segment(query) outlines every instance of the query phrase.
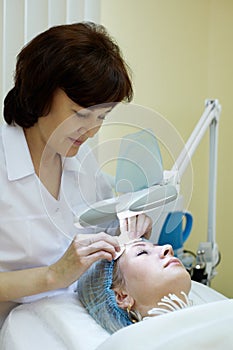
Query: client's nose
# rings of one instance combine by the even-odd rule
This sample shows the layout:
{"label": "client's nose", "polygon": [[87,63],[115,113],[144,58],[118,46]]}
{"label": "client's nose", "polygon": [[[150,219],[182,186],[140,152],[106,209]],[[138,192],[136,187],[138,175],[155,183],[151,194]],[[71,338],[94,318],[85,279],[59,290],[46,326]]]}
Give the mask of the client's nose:
{"label": "client's nose", "polygon": [[166,244],[166,245],[161,246],[161,257],[166,257],[168,255],[174,256],[174,252],[172,246],[170,244]]}

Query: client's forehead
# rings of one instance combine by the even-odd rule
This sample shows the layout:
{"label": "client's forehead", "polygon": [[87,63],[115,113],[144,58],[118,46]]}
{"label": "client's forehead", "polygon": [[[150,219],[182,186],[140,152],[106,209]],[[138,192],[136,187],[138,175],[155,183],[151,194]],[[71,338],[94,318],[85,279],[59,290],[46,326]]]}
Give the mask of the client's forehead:
{"label": "client's forehead", "polygon": [[141,240],[139,241],[134,241],[127,243],[126,248],[126,252],[130,252],[129,251],[137,248],[138,247],[146,248],[150,248],[154,246],[154,244],[148,241],[145,241]]}

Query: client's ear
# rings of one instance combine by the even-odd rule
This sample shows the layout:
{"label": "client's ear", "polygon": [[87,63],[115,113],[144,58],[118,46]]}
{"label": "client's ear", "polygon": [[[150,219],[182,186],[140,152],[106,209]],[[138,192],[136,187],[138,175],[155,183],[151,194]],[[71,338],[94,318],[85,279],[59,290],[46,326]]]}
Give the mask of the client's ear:
{"label": "client's ear", "polygon": [[123,290],[120,290],[118,288],[114,289],[114,290],[116,301],[118,306],[123,309],[128,309],[126,308],[130,305],[132,306],[134,305],[134,301],[133,297],[130,296],[127,292]]}

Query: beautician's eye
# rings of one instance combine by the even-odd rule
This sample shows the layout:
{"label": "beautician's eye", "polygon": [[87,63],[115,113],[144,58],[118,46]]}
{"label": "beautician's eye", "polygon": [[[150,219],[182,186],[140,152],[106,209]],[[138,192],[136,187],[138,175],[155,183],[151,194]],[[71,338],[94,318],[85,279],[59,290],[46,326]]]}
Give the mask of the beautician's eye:
{"label": "beautician's eye", "polygon": [[106,116],[105,114],[98,116],[98,119],[103,120],[105,120]]}
{"label": "beautician's eye", "polygon": [[142,250],[136,253],[138,254],[135,255],[139,256],[144,254],[148,254],[149,253],[145,250]]}
{"label": "beautician's eye", "polygon": [[85,113],[85,114],[80,112],[76,112],[75,110],[75,114],[77,117],[84,118],[88,116],[89,115]]}

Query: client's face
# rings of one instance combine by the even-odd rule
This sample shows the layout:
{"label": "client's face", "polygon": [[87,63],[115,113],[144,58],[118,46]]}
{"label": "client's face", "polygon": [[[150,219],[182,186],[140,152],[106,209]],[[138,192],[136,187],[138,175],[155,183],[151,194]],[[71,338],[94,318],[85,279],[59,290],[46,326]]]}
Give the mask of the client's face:
{"label": "client's face", "polygon": [[173,252],[171,245],[158,246],[148,242],[140,241],[127,245],[125,251],[119,260],[119,266],[125,281],[125,288],[127,292],[131,297],[134,302],[134,307],[143,315],[145,315],[149,309],[155,307],[157,303],[161,298],[170,293],[175,293],[179,298],[181,290],[187,294],[190,292],[191,283],[190,276],[179,259],[175,258]]}

